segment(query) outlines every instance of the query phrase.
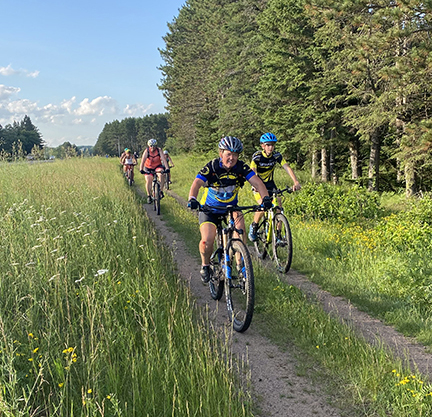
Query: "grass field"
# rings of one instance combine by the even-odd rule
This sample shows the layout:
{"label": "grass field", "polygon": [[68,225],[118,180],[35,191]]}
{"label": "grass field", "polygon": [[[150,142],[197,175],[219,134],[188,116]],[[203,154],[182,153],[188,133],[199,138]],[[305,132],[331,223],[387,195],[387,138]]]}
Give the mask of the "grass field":
{"label": "grass field", "polygon": [[[0,415],[15,416],[204,416],[218,415],[251,416],[251,401],[247,393],[236,387],[247,387],[247,372],[237,372],[233,363],[224,359],[231,356],[226,346],[218,340],[200,317],[188,293],[175,273],[171,254],[159,242],[134,193],[125,183],[119,171],[117,160],[93,158],[60,161],[50,164],[13,164],[0,166],[0,277]],[[238,383],[238,375],[245,375],[243,383]]]}
{"label": "grass field", "polygon": [[[266,334],[282,347],[293,341],[311,361],[311,368],[316,362],[320,365],[328,386],[335,392],[345,408],[350,409],[350,416],[356,409],[359,415],[402,416],[432,415],[432,388],[429,382],[414,370],[406,369],[387,351],[373,348],[356,336],[353,330],[331,319],[316,306],[308,302],[300,291],[283,283],[274,272],[255,263],[257,292],[253,326],[258,326]],[[399,270],[405,257],[405,265],[410,262],[414,263],[415,252],[411,253],[411,259],[407,259],[409,253],[371,244],[374,228],[352,223],[343,224],[290,217],[294,237],[294,257],[293,268],[308,274],[310,278],[335,294],[347,296],[366,311],[389,320],[399,315],[398,329],[403,329],[403,321],[411,323],[406,329],[411,334],[416,329],[428,329],[428,312],[407,295],[413,290],[409,283],[391,278],[397,274],[410,273],[407,269]],[[192,254],[198,255],[198,225],[196,217],[171,199],[165,199],[163,208],[164,218],[184,236]],[[173,170],[173,191],[186,199],[191,184],[197,172],[211,157],[207,156],[173,156],[176,166]],[[242,203],[253,202],[250,190],[246,185],[241,195]],[[284,184],[279,176],[276,182]]]}

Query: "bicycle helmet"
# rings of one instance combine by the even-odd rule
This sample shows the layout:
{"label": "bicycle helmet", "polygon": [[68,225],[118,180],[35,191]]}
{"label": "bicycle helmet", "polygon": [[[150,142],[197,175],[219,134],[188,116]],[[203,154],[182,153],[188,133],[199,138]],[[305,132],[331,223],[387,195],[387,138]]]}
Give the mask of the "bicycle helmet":
{"label": "bicycle helmet", "polygon": [[147,143],[149,147],[155,146],[157,145],[157,141],[155,139],[151,139],[147,141],[149,142]]}
{"label": "bicycle helmet", "polygon": [[277,139],[275,135],[271,133],[266,133],[262,135],[260,139],[260,143],[277,142]]}
{"label": "bicycle helmet", "polygon": [[218,146],[220,150],[228,150],[232,152],[239,153],[241,153],[243,149],[243,145],[241,141],[237,138],[232,136],[224,136],[220,141]]}
{"label": "bicycle helmet", "polygon": [[126,148],[125,147],[124,152],[128,152],[129,150],[130,149]]}
{"label": "bicycle helmet", "polygon": [[165,150],[162,152],[166,155],[168,155],[169,154],[167,150]]}
{"label": "bicycle helmet", "polygon": [[131,152],[131,150],[130,149],[126,149],[125,152],[126,154],[130,154]]}

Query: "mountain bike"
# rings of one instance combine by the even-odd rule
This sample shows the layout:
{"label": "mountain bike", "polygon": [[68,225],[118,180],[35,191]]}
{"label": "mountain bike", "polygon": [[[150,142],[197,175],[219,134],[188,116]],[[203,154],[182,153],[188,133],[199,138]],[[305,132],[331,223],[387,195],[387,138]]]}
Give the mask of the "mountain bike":
{"label": "mountain bike", "polygon": [[[244,211],[249,212],[263,210],[263,206],[257,205],[252,206],[239,206],[217,207],[210,208],[206,206],[202,206],[198,209],[204,212],[211,213],[215,210],[225,210],[225,213],[220,215],[221,222],[218,223],[215,244],[215,249],[210,258],[210,265],[212,270],[212,274],[209,284],[210,295],[215,300],[220,300],[225,289],[226,304],[229,319],[232,324],[235,331],[239,332],[243,332],[247,330],[251,324],[254,308],[255,289],[254,284],[254,275],[251,257],[247,247],[241,239],[232,237],[235,231],[241,236],[244,232],[236,228],[234,216],[234,211]],[[225,228],[222,223],[226,224]]]}
{"label": "mountain bike", "polygon": [[[158,176],[156,172],[153,172],[152,191],[152,196],[154,211],[156,211],[157,215],[160,215],[160,210],[161,190],[161,184],[159,181]],[[164,175],[165,171],[160,174]]]}
{"label": "mountain bike", "polygon": [[[166,172],[165,170],[164,174],[165,178],[164,184],[164,188],[167,190],[169,190],[170,186],[170,176],[171,178],[170,172]],[[172,167],[169,168],[172,169]]]}
{"label": "mountain bike", "polygon": [[129,186],[133,186],[132,185],[134,181],[134,172],[133,168],[135,164],[132,165],[128,164],[126,166],[125,176]]}
{"label": "mountain bike", "polygon": [[274,206],[269,210],[265,212],[263,217],[259,223],[257,229],[257,239],[254,243],[255,248],[259,258],[265,259],[268,253],[268,248],[272,245],[273,259],[278,270],[283,273],[287,273],[291,267],[293,251],[291,230],[287,219],[283,213],[282,207],[277,206],[277,202],[276,197],[286,192],[292,194],[292,190],[289,186],[281,190],[274,190],[272,194]]}

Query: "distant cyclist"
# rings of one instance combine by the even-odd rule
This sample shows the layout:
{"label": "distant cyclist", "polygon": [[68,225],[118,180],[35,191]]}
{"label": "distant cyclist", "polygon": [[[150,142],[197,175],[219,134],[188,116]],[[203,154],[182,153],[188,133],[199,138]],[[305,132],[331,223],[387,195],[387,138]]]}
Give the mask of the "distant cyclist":
{"label": "distant cyclist", "polygon": [[[174,167],[174,164],[171,157],[170,156],[168,151],[166,150],[162,151],[164,152],[166,159],[168,163],[168,166],[170,169]],[[171,174],[169,171],[168,176],[168,180],[170,184],[172,183],[171,180]]]}
{"label": "distant cyclist", "polygon": [[[273,190],[278,189],[274,181],[274,172],[277,164],[281,165],[289,175],[294,183],[293,188],[294,191],[301,189],[301,186],[295,174],[280,152],[275,151],[275,146],[277,139],[275,135],[271,133],[266,133],[261,136],[260,141],[262,151],[255,152],[252,157],[251,167],[263,181],[270,196]],[[258,224],[264,213],[262,212],[255,212],[253,221],[250,227],[248,237],[253,242],[257,240],[257,230]],[[278,196],[278,205],[281,206],[281,200]],[[259,195],[255,192],[255,199],[259,199]]]}
{"label": "distant cyclist", "polygon": [[[192,184],[189,194],[188,208],[199,209],[197,198],[200,188],[205,186],[205,191],[201,201],[204,207],[224,207],[230,205],[237,205],[240,188],[248,181],[259,193],[262,198],[262,202],[265,208],[270,208],[272,204],[264,184],[249,166],[238,158],[243,149],[243,144],[237,137],[227,136],[222,138],[218,145],[219,151],[219,157],[207,163],[199,172]],[[210,259],[217,230],[217,225],[222,221],[220,216],[225,211],[213,209],[210,213],[200,211],[199,218],[201,238],[199,249],[201,255],[202,265],[200,273],[202,281],[206,283],[210,281],[211,277]],[[234,213],[236,228],[244,231],[245,227],[243,214],[239,211]],[[245,239],[244,233],[240,238]]]}
{"label": "distant cyclist", "polygon": [[[147,196],[147,200],[150,205],[152,202],[152,186],[153,176],[156,174],[161,185],[161,190],[162,190],[164,185],[164,176],[162,175],[165,171],[169,172],[168,164],[164,153],[161,148],[157,147],[157,141],[154,139],[150,139],[148,142],[148,147],[144,151],[141,159],[140,168],[140,172],[145,175]],[[164,196],[162,191],[161,192],[161,198]]]}
{"label": "distant cyclist", "polygon": [[121,164],[122,162],[124,173],[126,173],[128,169],[131,169],[131,177],[133,181],[133,169],[134,167],[137,163],[136,159],[132,153],[130,149],[126,148],[120,159]]}

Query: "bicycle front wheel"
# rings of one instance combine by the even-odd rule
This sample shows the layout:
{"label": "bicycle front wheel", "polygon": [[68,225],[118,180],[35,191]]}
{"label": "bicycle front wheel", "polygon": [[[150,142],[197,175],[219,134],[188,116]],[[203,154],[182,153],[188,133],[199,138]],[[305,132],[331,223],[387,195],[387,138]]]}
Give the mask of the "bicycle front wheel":
{"label": "bicycle front wheel", "polygon": [[157,213],[157,215],[160,215],[160,186],[159,182],[155,182],[153,185],[153,199],[154,209]]}
{"label": "bicycle front wheel", "polygon": [[274,259],[276,263],[278,270],[283,273],[287,273],[291,266],[293,252],[292,241],[292,237],[290,227],[287,219],[282,213],[277,213],[274,219],[273,229],[272,244]]}
{"label": "bicycle front wheel", "polygon": [[253,270],[251,258],[246,246],[240,239],[233,239],[228,250],[229,256],[229,261],[226,267],[231,269],[231,278],[225,279],[225,284],[226,300],[229,319],[232,323],[234,330],[238,332],[243,332],[247,330],[251,324],[254,307],[254,295],[255,295]]}
{"label": "bicycle front wheel", "polygon": [[168,186],[170,185],[169,182],[169,174],[165,174],[165,186],[166,190],[169,190],[170,187]]}
{"label": "bicycle front wheel", "polygon": [[267,217],[264,217],[262,221],[259,223],[257,231],[257,239],[254,243],[255,249],[257,254],[259,258],[264,259],[266,258],[268,245],[267,238],[269,227],[269,222]]}

